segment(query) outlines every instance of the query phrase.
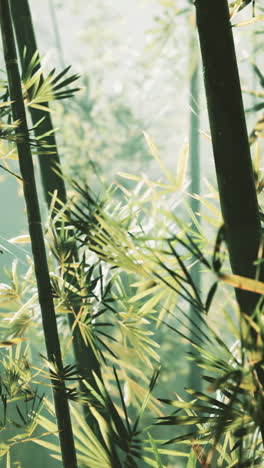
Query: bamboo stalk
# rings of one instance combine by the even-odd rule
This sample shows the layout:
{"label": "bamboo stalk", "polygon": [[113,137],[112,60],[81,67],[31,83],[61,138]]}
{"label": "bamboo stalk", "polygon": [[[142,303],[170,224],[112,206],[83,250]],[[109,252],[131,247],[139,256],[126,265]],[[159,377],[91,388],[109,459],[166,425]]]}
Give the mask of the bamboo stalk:
{"label": "bamboo stalk", "polygon": [[[190,31],[191,37],[189,49],[189,56],[191,76],[190,79],[190,97],[189,101],[190,111],[190,118],[189,143],[190,165],[191,182],[190,187],[190,191],[192,195],[200,195],[200,167],[199,126],[200,120],[199,97],[199,75],[198,52],[196,43],[195,28],[195,21],[193,18],[193,13],[192,11],[190,22]],[[202,373],[201,368],[191,361],[190,368],[190,373],[189,377],[190,387],[198,391],[201,391],[202,383]],[[194,324],[200,328],[202,327],[202,322],[191,307],[190,310],[190,336],[191,342],[195,341],[196,327],[192,324]],[[199,292],[200,291],[201,285],[201,278],[199,261],[192,266],[191,272],[192,278]],[[200,209],[200,202],[198,198],[192,197],[190,203],[191,209],[195,215]],[[198,355],[200,353],[192,348],[192,352]],[[194,225],[192,229],[196,229]]]}
{"label": "bamboo stalk", "polygon": [[60,35],[57,18],[56,11],[54,7],[53,0],[49,0],[49,4],[50,16],[52,23],[55,37],[56,49],[57,47],[59,61],[62,68],[65,68],[65,63],[63,49],[61,41]]}
{"label": "bamboo stalk", "polygon": [[[234,274],[251,278],[256,277],[256,268],[253,262],[257,259],[261,240],[261,226],[250,151],[235,49],[227,0],[216,1],[208,0],[196,0],[196,14],[204,71],[204,77],[208,111],[221,207],[224,223],[225,232],[231,267]],[[254,312],[261,295],[240,289],[236,289],[237,300],[242,312],[250,317]],[[256,370],[261,387],[264,388],[264,373],[260,365]],[[256,345],[256,332],[252,326],[250,334],[252,345]],[[264,281],[264,267],[262,262],[259,272],[259,279]],[[260,423],[260,430],[264,444],[264,424]],[[264,411],[262,402],[259,407]]]}
{"label": "bamboo stalk", "polygon": [[[12,102],[12,112],[14,121],[19,119],[20,123],[16,133],[20,138],[17,142],[20,170],[23,181],[24,196],[26,204],[29,230],[37,282],[39,299],[48,359],[56,364],[59,374],[63,375],[63,366],[54,307],[43,235],[32,158],[28,137],[28,130],[23,97],[15,47],[15,43],[11,20],[11,15],[8,0],[0,0],[0,19],[3,47],[8,79],[10,98]],[[77,462],[70,416],[64,380],[57,380],[51,373],[51,378],[62,456],[64,468],[77,468]],[[20,141],[22,133],[24,140]]]}
{"label": "bamboo stalk", "polygon": [[[196,0],[196,14],[204,71],[204,77],[213,148],[220,199],[231,266],[234,273],[243,276],[254,278],[256,273],[256,269],[253,263],[257,258],[261,237],[261,228],[247,131],[234,43],[230,21],[228,4],[226,0],[217,1],[207,0]],[[253,314],[260,295],[236,289],[236,294],[241,310],[249,315]],[[260,277],[264,280],[264,267],[261,268]]]}

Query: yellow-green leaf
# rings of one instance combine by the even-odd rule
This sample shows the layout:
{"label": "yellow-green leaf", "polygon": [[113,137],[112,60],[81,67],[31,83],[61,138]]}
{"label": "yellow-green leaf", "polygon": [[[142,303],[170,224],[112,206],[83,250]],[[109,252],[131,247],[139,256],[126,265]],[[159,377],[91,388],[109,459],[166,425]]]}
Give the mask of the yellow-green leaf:
{"label": "yellow-green leaf", "polygon": [[17,337],[18,338],[13,338],[9,340],[3,341],[0,342],[0,348],[8,347],[11,346],[16,345],[27,340],[27,338]]}
{"label": "yellow-green leaf", "polygon": [[161,169],[166,176],[170,183],[175,184],[175,181],[170,172],[166,167],[164,163],[161,159],[159,155],[158,150],[156,146],[150,137],[147,132],[143,131],[143,134],[149,149],[153,157],[155,158]]}
{"label": "yellow-green leaf", "polygon": [[12,243],[13,244],[28,244],[32,241],[30,241],[30,237],[27,233],[27,235],[21,235],[14,238],[9,239],[8,242]]}
{"label": "yellow-green leaf", "polygon": [[233,275],[221,273],[217,274],[221,280],[225,283],[236,288],[257,293],[260,294],[264,294],[264,282],[262,282],[249,278],[237,275]]}

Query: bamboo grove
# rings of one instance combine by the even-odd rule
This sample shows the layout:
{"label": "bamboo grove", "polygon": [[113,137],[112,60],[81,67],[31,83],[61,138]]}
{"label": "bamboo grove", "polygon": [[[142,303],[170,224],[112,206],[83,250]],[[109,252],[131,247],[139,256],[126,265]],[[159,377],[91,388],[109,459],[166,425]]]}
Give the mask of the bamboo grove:
{"label": "bamboo grove", "polygon": [[[92,112],[93,104],[86,106],[78,99],[82,78],[67,67],[60,70],[43,71],[29,0],[0,0],[0,21],[5,72],[1,81],[0,126],[2,169],[22,187],[29,233],[11,240],[16,244],[30,243],[30,253],[26,251],[22,274],[16,259],[6,283],[0,283],[1,345],[0,367],[1,427],[0,462],[2,467],[29,466],[28,458],[23,458],[24,447],[30,446],[38,456],[45,453],[44,466],[100,468],[239,467],[262,467],[264,462],[264,402],[263,253],[261,192],[264,186],[259,163],[263,122],[263,73],[254,61],[251,68],[261,91],[247,90],[253,97],[254,129],[248,133],[233,35],[236,18],[248,12],[246,23],[256,27],[263,22],[263,8],[251,1],[197,0],[194,5],[188,0],[179,9],[173,0],[163,3],[165,17],[157,18],[159,26],[155,43],[165,45],[174,33],[180,17],[184,19],[189,32],[189,142],[182,145],[173,171],[165,164],[153,139],[143,128],[145,150],[159,168],[158,178],[124,172],[118,174],[118,181],[109,186],[98,178],[96,189],[86,182],[95,178],[95,166],[90,166],[82,177],[66,173],[53,120],[57,103],[72,103],[80,114]],[[201,68],[203,73],[212,147],[218,188],[213,193],[220,206],[202,195],[200,94]],[[189,369],[181,394],[177,391],[183,366]],[[203,225],[212,220],[215,241],[210,240]],[[64,119],[71,111],[71,104],[63,105]],[[41,191],[36,166],[35,159],[39,162]],[[203,209],[210,210],[210,216],[203,217]],[[40,210],[43,194],[46,207]],[[251,155],[255,151],[254,165]]]}

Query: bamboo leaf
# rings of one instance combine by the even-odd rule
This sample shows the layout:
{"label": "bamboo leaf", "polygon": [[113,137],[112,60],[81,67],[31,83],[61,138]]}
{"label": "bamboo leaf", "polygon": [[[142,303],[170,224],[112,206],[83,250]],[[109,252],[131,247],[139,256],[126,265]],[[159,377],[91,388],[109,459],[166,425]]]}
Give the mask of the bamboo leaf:
{"label": "bamboo leaf", "polygon": [[176,189],[181,190],[183,190],[184,185],[188,166],[189,145],[187,141],[186,140],[183,147],[181,150],[180,154],[178,158],[177,169],[176,181],[175,182]]}
{"label": "bamboo leaf", "polygon": [[232,27],[240,27],[247,26],[254,23],[264,20],[264,15],[258,15],[260,16],[253,17],[249,20],[244,21],[236,24],[233,24]]}
{"label": "bamboo leaf", "polygon": [[13,338],[9,340],[3,341],[0,342],[0,348],[9,347],[9,346],[13,346],[26,341],[27,339],[28,338],[16,337],[18,338]]}
{"label": "bamboo leaf", "polygon": [[149,438],[150,443],[152,448],[153,453],[156,463],[156,467],[159,468],[163,468],[163,464],[162,464],[158,449],[157,448],[156,444],[154,439],[152,438],[150,433],[147,433]]}
{"label": "bamboo leaf", "polygon": [[149,149],[151,153],[156,160],[159,166],[162,171],[166,176],[170,183],[173,185],[175,184],[175,181],[170,172],[166,167],[159,155],[158,149],[150,137],[147,132],[143,131],[143,134]]}
{"label": "bamboo leaf", "polygon": [[188,462],[186,466],[186,468],[196,468],[197,466],[197,458],[195,452],[192,450],[188,458]]}
{"label": "bamboo leaf", "polygon": [[220,280],[229,285],[246,291],[249,291],[263,295],[264,293],[264,282],[262,282],[249,278],[238,275],[234,275],[222,273],[218,273],[218,276]]}
{"label": "bamboo leaf", "polygon": [[32,241],[30,241],[30,236],[28,235],[22,235],[18,236],[14,238],[9,239],[8,242],[9,242],[13,244],[28,244]]}

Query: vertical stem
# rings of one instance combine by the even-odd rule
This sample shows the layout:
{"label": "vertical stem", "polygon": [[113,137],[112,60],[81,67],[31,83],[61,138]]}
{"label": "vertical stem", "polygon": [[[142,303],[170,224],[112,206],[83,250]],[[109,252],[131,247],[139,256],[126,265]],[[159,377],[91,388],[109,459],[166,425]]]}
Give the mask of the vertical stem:
{"label": "vertical stem", "polygon": [[[261,235],[260,221],[246,125],[235,50],[229,15],[228,1],[196,0],[196,8],[197,22],[204,69],[204,77],[213,148],[220,199],[231,266],[234,273],[249,277],[255,277],[255,267],[253,263],[257,258]],[[241,310],[248,315],[252,314],[259,299],[259,295],[249,292],[236,290],[237,297]],[[261,279],[264,273],[262,267]]]}
{"label": "vertical stem", "polygon": [[[9,0],[0,0],[0,19],[3,47],[8,79],[10,98],[13,102],[12,107],[13,119],[21,122],[15,133],[20,137],[17,146],[21,174],[23,181],[24,196],[26,204],[29,230],[31,241],[41,312],[48,359],[56,364],[59,374],[63,375],[63,367],[55,313],[44,242],[33,165],[31,150],[29,144],[27,123],[17,59],[9,5]],[[57,380],[51,374],[51,378],[61,447],[64,468],[77,468],[77,463],[68,403],[66,396],[66,389],[63,380]],[[20,140],[23,134],[23,141]]]}
{"label": "vertical stem", "polygon": [[61,42],[57,19],[56,15],[56,11],[54,7],[53,0],[49,0],[49,4],[50,14],[53,26],[53,28],[55,36],[55,41],[58,52],[59,61],[62,68],[65,68],[65,63],[62,45]]}
{"label": "vertical stem", "polygon": [[[253,278],[256,273],[254,262],[257,258],[261,237],[261,227],[247,131],[239,76],[234,43],[227,0],[216,1],[208,0],[196,0],[196,14],[204,71],[204,77],[208,111],[219,192],[231,267],[235,274]],[[249,315],[253,314],[260,297],[258,294],[237,289],[236,295],[242,313]],[[264,373],[260,366],[257,373],[262,388],[264,388]],[[252,346],[256,344],[256,332],[252,326],[251,331]],[[263,263],[260,269],[260,279],[264,281],[264,268]],[[264,424],[260,423],[260,429],[264,443]],[[264,411],[262,400],[262,411]]]}
{"label": "vertical stem", "polygon": [[[200,195],[200,162],[199,139],[199,122],[200,118],[199,103],[199,82],[198,77],[199,70],[198,63],[197,60],[193,67],[190,83],[190,104],[191,108],[190,121],[190,157],[191,185],[191,193],[195,195]],[[196,198],[191,198],[191,206],[194,213],[199,212],[200,206],[200,201]]]}
{"label": "vertical stem", "polygon": [[[189,53],[190,68],[191,72],[190,87],[190,134],[189,138],[190,166],[191,180],[190,191],[192,195],[200,195],[200,158],[199,135],[200,110],[199,107],[199,74],[198,55],[193,18],[191,18],[191,37]],[[201,391],[201,380],[202,374],[201,369],[191,360],[189,381],[190,383],[190,387],[198,391]],[[200,329],[202,325],[202,322],[196,312],[191,307],[190,314],[190,337],[191,341],[195,341],[195,335],[196,327],[192,324],[195,323]],[[198,290],[201,288],[201,278],[199,261],[192,268],[191,272],[193,280]],[[195,215],[200,209],[200,201],[196,198],[191,198],[190,206]],[[199,353],[192,348],[192,352]],[[194,225],[192,229],[196,229]]]}

